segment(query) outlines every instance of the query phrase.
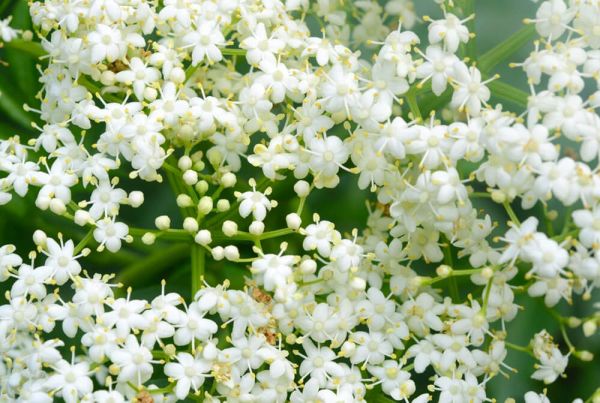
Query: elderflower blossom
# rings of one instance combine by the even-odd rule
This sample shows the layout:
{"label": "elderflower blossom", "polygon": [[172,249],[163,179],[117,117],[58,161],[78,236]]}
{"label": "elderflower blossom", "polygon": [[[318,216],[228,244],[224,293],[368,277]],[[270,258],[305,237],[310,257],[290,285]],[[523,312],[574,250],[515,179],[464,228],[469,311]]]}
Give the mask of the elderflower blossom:
{"label": "elderflower blossom", "polygon": [[[382,398],[415,403],[493,401],[488,383],[497,376],[529,376],[544,385],[560,381],[572,360],[590,361],[595,358],[570,340],[571,328],[581,328],[587,337],[597,333],[598,304],[590,303],[600,288],[600,192],[599,159],[600,6],[592,1],[543,0],[525,33],[509,39],[484,60],[472,47],[476,17],[458,1],[441,1],[437,19],[422,16],[428,32],[421,37],[411,30],[418,18],[411,0],[341,2],[293,0],[180,1],[32,0],[28,7],[38,40],[10,25],[11,17],[0,21],[0,41],[12,51],[27,51],[41,57],[39,105],[26,106],[25,112],[35,114],[35,139],[13,134],[0,140],[0,206],[30,194],[35,207],[75,224],[81,231],[36,230],[30,254],[9,244],[0,246],[0,279],[7,291],[0,305],[0,401],[173,401],[177,400],[293,402],[378,401]],[[530,84],[525,94],[492,73],[496,55],[535,35],[534,49],[519,66]],[[531,328],[529,344],[516,344],[511,324],[533,298],[541,298],[559,325],[560,339],[544,329]],[[320,213],[322,200],[340,210],[356,201],[337,195],[348,185],[368,198],[365,225],[347,232],[345,219]],[[182,256],[191,261],[180,273],[188,276],[191,290],[171,290],[162,280],[158,296],[128,286],[139,281],[158,285],[154,275]],[[155,228],[138,228],[130,216],[160,189],[171,188],[180,217],[144,209]],[[557,304],[589,304],[588,317],[562,316]],[[513,354],[524,354],[536,361],[525,375],[510,367]],[[95,273],[95,255],[110,259],[114,274]],[[545,392],[527,391],[525,402],[548,402]],[[128,250],[140,245],[147,258]]]}

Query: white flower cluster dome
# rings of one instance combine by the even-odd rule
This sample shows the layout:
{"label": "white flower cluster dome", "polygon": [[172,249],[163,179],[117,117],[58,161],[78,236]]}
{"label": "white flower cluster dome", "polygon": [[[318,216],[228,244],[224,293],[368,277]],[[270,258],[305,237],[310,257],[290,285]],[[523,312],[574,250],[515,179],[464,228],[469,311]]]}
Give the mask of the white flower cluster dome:
{"label": "white flower cluster dome", "polygon": [[[37,250],[19,255],[11,244],[0,247],[0,280],[8,289],[0,307],[0,400],[24,402],[168,402],[178,400],[214,402],[274,402],[433,401],[458,403],[493,401],[485,386],[496,376],[516,376],[507,356],[529,353],[536,363],[530,377],[549,385],[564,375],[570,360],[593,361],[592,353],[570,342],[570,331],[593,336],[600,321],[596,292],[600,282],[600,115],[600,3],[595,0],[552,0],[541,2],[536,16],[524,29],[479,58],[472,45],[474,16],[467,1],[441,1],[438,19],[424,17],[428,34],[420,37],[410,29],[419,21],[411,1],[263,0],[47,0],[29,2],[35,35],[10,28],[10,19],[0,22],[0,38],[6,47],[41,55],[39,104],[25,107],[39,119],[37,138],[22,142],[18,135],[0,141],[0,205],[34,192],[36,207],[69,219],[88,233],[75,241],[41,228],[32,236]],[[145,299],[110,276],[86,270],[86,256],[105,250],[114,253],[138,241],[181,243],[190,255],[192,298],[183,298],[187,291],[169,292]],[[306,208],[313,194],[341,187],[340,177],[356,178],[358,192],[369,194],[368,219],[363,228],[343,233],[344,223]],[[123,206],[138,208],[149,195],[142,182],[169,182],[182,217],[156,214],[154,230],[134,227],[121,213]],[[520,293],[542,299],[561,331],[559,338],[543,328],[532,330],[529,344],[517,344],[511,337],[511,323],[521,308],[514,299]],[[521,63],[531,90],[526,94],[490,73],[494,66],[536,37],[534,51]],[[205,281],[218,260],[243,269],[247,284],[240,288]],[[566,316],[554,306],[576,300],[587,307],[584,314]],[[544,393],[530,392],[523,397],[528,403],[549,401]],[[499,103],[520,107],[517,115]],[[590,402],[600,399],[592,384]]]}

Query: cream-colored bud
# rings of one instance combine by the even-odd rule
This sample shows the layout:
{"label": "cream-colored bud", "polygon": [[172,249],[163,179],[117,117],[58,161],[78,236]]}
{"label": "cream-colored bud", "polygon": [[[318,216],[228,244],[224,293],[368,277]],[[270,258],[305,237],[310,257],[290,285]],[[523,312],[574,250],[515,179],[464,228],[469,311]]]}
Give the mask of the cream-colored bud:
{"label": "cream-colored bud", "polygon": [[301,272],[306,275],[309,274],[313,274],[316,272],[317,268],[317,263],[312,259],[306,259],[301,262],[300,267]]}
{"label": "cream-colored bud", "polygon": [[140,206],[144,203],[144,196],[143,192],[139,191],[133,191],[131,192],[130,192],[128,197],[129,205],[134,208],[136,208]]}
{"label": "cream-colored bud", "polygon": [[223,222],[222,226],[222,230],[225,235],[229,237],[231,237],[236,235],[238,231],[238,226],[236,222],[229,220],[227,220]]}
{"label": "cream-colored bud", "polygon": [[194,239],[196,243],[200,244],[205,246],[211,244],[212,240],[211,232],[205,229],[199,231],[196,235]]}
{"label": "cream-colored bud", "polygon": [[176,199],[176,202],[179,208],[184,208],[193,206],[193,201],[191,197],[189,195],[185,194],[179,194]]}
{"label": "cream-colored bud", "polygon": [[287,227],[294,230],[298,230],[300,227],[302,222],[301,218],[298,214],[294,213],[291,213],[286,216],[286,221]]}
{"label": "cream-colored bud", "polygon": [[155,218],[155,226],[160,230],[167,230],[170,228],[171,222],[170,218],[166,215],[162,215]]}
{"label": "cream-colored bud", "polygon": [[191,158],[189,156],[185,155],[178,159],[178,168],[183,171],[187,171],[188,170],[192,167],[193,162]]}
{"label": "cream-colored bud", "polygon": [[63,215],[67,210],[65,205],[63,201],[59,199],[55,198],[54,198],[50,200],[49,206],[50,210],[54,213],[58,215]]}
{"label": "cream-colored bud", "polygon": [[592,319],[584,322],[583,327],[582,325],[584,335],[587,337],[591,337],[592,336],[596,333],[597,329],[597,325],[596,320]]}
{"label": "cream-colored bud", "polygon": [[77,225],[82,226],[84,226],[88,224],[93,222],[93,220],[89,212],[85,210],[80,210],[75,211],[74,217],[74,221]]}
{"label": "cream-colored bud", "polygon": [[209,187],[209,184],[204,180],[200,180],[195,186],[196,191],[200,194],[202,195],[206,193]]}
{"label": "cream-colored bud", "polygon": [[298,197],[302,198],[307,197],[310,192],[310,186],[308,182],[303,180],[300,180],[296,182],[294,186],[294,190],[298,196]]}
{"label": "cream-colored bud", "polygon": [[144,233],[141,239],[142,243],[143,243],[146,245],[150,245],[154,244],[156,239],[156,235],[155,234],[150,232],[145,232],[147,233]]}
{"label": "cream-colored bud", "polygon": [[38,246],[44,247],[46,245],[47,237],[46,233],[44,231],[40,230],[36,230],[33,234],[33,242]]}
{"label": "cream-colored bud", "polygon": [[224,212],[229,210],[230,208],[230,204],[229,200],[225,199],[219,199],[217,202],[217,203],[216,207],[219,212]]}
{"label": "cream-colored bud", "polygon": [[240,258],[239,251],[237,247],[233,245],[229,245],[224,248],[224,254],[225,258],[231,261],[234,261],[239,259]]}
{"label": "cream-colored bud", "polygon": [[183,222],[183,228],[188,232],[192,233],[196,233],[198,230],[199,226],[198,222],[195,218],[191,217],[186,217]]}
{"label": "cream-colored bud", "polygon": [[223,247],[219,246],[212,248],[211,252],[214,259],[218,261],[223,259],[224,257],[224,251]]}
{"label": "cream-colored bud", "polygon": [[220,181],[222,186],[226,188],[234,187],[237,181],[236,175],[230,172],[227,172],[222,176]]}
{"label": "cream-colored bud", "polygon": [[182,177],[184,182],[189,186],[193,186],[197,184],[198,182],[198,174],[197,172],[190,169],[189,169],[184,172]]}
{"label": "cream-colored bud", "polygon": [[198,204],[198,210],[200,214],[205,215],[209,213],[210,213],[213,208],[213,202],[212,198],[208,196],[203,196],[200,200]]}
{"label": "cream-colored bud", "polygon": [[440,277],[445,278],[451,275],[453,270],[451,266],[447,265],[443,264],[443,265],[438,266],[436,270],[436,274]]}
{"label": "cream-colored bud", "polygon": [[265,227],[263,222],[258,221],[254,221],[250,224],[249,228],[249,232],[254,235],[261,235],[264,231]]}

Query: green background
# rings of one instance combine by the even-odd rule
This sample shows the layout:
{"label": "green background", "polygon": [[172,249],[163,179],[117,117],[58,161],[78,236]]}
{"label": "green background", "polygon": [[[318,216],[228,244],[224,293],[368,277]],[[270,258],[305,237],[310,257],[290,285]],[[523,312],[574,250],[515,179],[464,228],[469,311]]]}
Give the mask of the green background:
{"label": "green background", "polygon": [[[185,246],[159,242],[151,248],[136,241],[115,255],[105,252],[92,254],[86,261],[85,267],[91,272],[120,272],[123,268],[144,267],[143,275],[127,278],[126,282],[135,287],[137,296],[149,297],[159,292],[158,278],[166,278],[170,289],[189,297],[189,254]],[[39,88],[37,80],[36,61],[27,55],[0,48],[0,59],[11,66],[0,66],[0,138],[19,135],[23,142],[36,136],[36,130],[31,127],[30,121],[41,123],[35,114],[24,113],[20,106],[25,103],[36,106],[35,94]],[[32,248],[31,235],[36,228],[43,228],[53,237],[59,230],[68,238],[79,240],[85,235],[85,231],[60,218],[36,209],[34,205],[34,190],[24,199],[16,197],[7,205],[0,207],[0,245],[11,243],[16,245],[23,257]],[[476,4],[476,41],[479,55],[522,27],[522,18],[535,16],[536,4],[525,0],[478,0]],[[315,193],[309,200],[307,211],[319,211],[322,217],[336,222],[345,231],[363,227],[366,217],[366,200],[372,197],[366,192],[358,193],[354,177],[344,176],[340,187]],[[554,402],[567,402],[576,397],[588,398],[600,382],[600,360],[584,364],[572,357],[566,378],[548,387],[548,395]],[[529,378],[533,370],[533,361],[529,356],[510,350],[507,364],[520,371],[508,379],[499,376],[489,382],[488,395],[501,402],[507,397],[513,397],[520,401],[527,390],[541,391],[545,385]],[[151,229],[155,215],[167,214],[174,218],[178,216],[173,194],[167,184],[144,184],[142,188],[147,196],[145,204],[136,210],[125,207],[122,213],[126,223]],[[545,327],[560,340],[557,326],[540,299],[520,298],[516,300],[525,307],[514,321],[508,324],[509,340],[514,343],[524,345],[537,330]],[[227,277],[237,288],[243,284],[244,268],[230,264],[208,261],[207,280],[213,284]],[[30,27],[26,1],[4,0],[0,4],[0,17],[13,16],[13,26],[26,29]],[[275,190],[274,198],[283,202],[271,219],[281,223],[285,211],[295,207],[297,201],[285,199],[290,190],[289,182]],[[579,328],[570,332],[572,341],[578,346],[600,355],[599,336],[584,338]],[[526,90],[525,79],[521,71],[508,68],[506,62],[496,68],[506,82]],[[415,0],[418,15],[426,14],[436,18],[440,16],[439,8],[429,1]],[[576,302],[574,306],[566,306],[563,302],[560,309],[565,313],[581,316],[589,314],[588,308]],[[509,60],[516,62],[524,60],[528,49],[524,49]],[[87,197],[86,193],[76,192],[74,199],[81,200]],[[422,23],[413,29],[422,34],[426,29]],[[492,204],[481,204],[481,209],[496,210]],[[269,247],[278,248],[274,240]]]}

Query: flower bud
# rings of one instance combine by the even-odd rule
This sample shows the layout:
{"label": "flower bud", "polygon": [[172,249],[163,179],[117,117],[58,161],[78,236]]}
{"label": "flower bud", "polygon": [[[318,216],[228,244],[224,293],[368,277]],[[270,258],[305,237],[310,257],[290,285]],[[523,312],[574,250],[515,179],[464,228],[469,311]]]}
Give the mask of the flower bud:
{"label": "flower bud", "polygon": [[587,320],[583,325],[583,332],[586,337],[590,337],[594,335],[595,334],[597,330],[597,326],[596,321],[592,319],[593,320]]}
{"label": "flower bud", "polygon": [[183,224],[183,228],[188,232],[192,233],[196,233],[198,230],[199,225],[196,219],[192,217],[186,217],[184,220]]}
{"label": "flower bud", "polygon": [[183,194],[179,194],[177,197],[176,202],[178,207],[183,208],[190,207],[193,205],[193,201],[191,197],[189,195]]}
{"label": "flower bud", "polygon": [[205,229],[203,229],[198,232],[194,238],[195,242],[201,245],[205,246],[211,243],[212,239],[211,232]]}
{"label": "flower bud", "polygon": [[195,188],[198,193],[202,195],[205,194],[209,187],[208,183],[204,180],[202,180],[197,183],[196,182]]}
{"label": "flower bud", "polygon": [[227,220],[223,222],[222,226],[222,230],[225,235],[229,237],[235,236],[236,235],[238,231],[238,224],[230,220]]}
{"label": "flower bud", "polygon": [[362,291],[366,289],[366,282],[363,278],[356,276],[351,279],[350,284],[350,285],[353,289],[358,291]]}
{"label": "flower bud", "polygon": [[136,208],[142,205],[144,201],[144,196],[143,192],[139,191],[133,191],[131,192],[130,192],[128,197],[129,205],[134,208]]}
{"label": "flower bud", "polygon": [[227,260],[234,261],[239,259],[240,255],[239,256],[239,251],[237,247],[233,245],[229,245],[224,248],[224,255]]}
{"label": "flower bud", "polygon": [[305,275],[309,274],[313,274],[316,272],[317,268],[317,263],[312,259],[306,259],[301,262],[300,267],[301,272]]}
{"label": "flower bud", "polygon": [[265,227],[263,222],[258,221],[254,221],[250,224],[249,228],[249,232],[254,235],[261,235],[264,231]]}
{"label": "flower bud", "polygon": [[224,212],[229,210],[230,208],[230,204],[229,200],[225,199],[220,199],[217,201],[217,205],[216,207],[219,212]]}
{"label": "flower bud", "polygon": [[105,70],[101,75],[100,78],[100,82],[105,86],[110,86],[114,85],[116,79],[116,75],[113,71],[109,70]]}
{"label": "flower bud", "polygon": [[200,214],[205,215],[209,213],[210,213],[213,208],[213,202],[212,198],[208,196],[203,196],[200,200],[198,204],[198,210]]}
{"label": "flower bud", "polygon": [[356,349],[356,344],[350,341],[345,341],[347,342],[344,342],[340,350],[340,355],[347,357],[351,356],[355,351]]}
{"label": "flower bud", "polygon": [[294,184],[294,190],[298,196],[298,197],[302,198],[307,197],[310,191],[310,187],[309,183],[303,180],[300,180]]}
{"label": "flower bud", "polygon": [[187,185],[192,186],[198,183],[198,173],[195,171],[188,169],[183,174],[183,180]]}
{"label": "flower bud", "polygon": [[177,84],[182,84],[185,80],[185,73],[183,69],[179,67],[174,67],[170,72],[169,76],[169,80]]}
{"label": "flower bud", "polygon": [[89,212],[85,210],[79,210],[75,211],[74,217],[74,221],[77,225],[82,226],[84,226],[88,224],[93,222],[93,220],[91,217]]}
{"label": "flower bud", "polygon": [[155,234],[150,232],[145,232],[147,233],[144,233],[141,239],[142,243],[143,243],[146,245],[150,245],[154,244],[156,239],[156,235]]}
{"label": "flower bud", "polygon": [[170,229],[171,221],[169,217],[165,215],[162,215],[155,218],[155,226],[160,230],[166,230]]}
{"label": "flower bud", "polygon": [[291,213],[286,216],[286,219],[287,227],[293,230],[298,230],[300,227],[302,222],[301,218],[298,214],[294,213]]}
{"label": "flower bud", "polygon": [[189,156],[185,155],[178,159],[178,168],[183,171],[185,171],[189,170],[192,166],[193,162],[192,160]]}
{"label": "flower bud", "polygon": [[146,87],[143,92],[143,95],[145,99],[149,101],[153,101],[157,98],[158,94],[158,92],[155,88],[151,87]]}
{"label": "flower bud", "polygon": [[214,260],[220,261],[221,260],[224,258],[224,251],[223,247],[219,246],[212,248],[211,252]]}
{"label": "flower bud", "polygon": [[49,207],[52,212],[58,215],[63,215],[67,210],[65,205],[63,201],[59,199],[55,198],[52,198],[50,202]]}
{"label": "flower bud", "polygon": [[44,231],[40,230],[36,230],[33,234],[33,242],[38,246],[44,247],[46,245],[47,237],[46,233]]}
{"label": "flower bud", "polygon": [[36,207],[37,207],[42,210],[47,210],[49,207],[50,202],[50,198],[49,197],[41,196],[38,195],[35,202]]}
{"label": "flower bud", "polygon": [[443,264],[443,265],[438,266],[436,270],[436,274],[440,277],[445,278],[452,274],[453,268],[448,265]]}
{"label": "flower bud", "polygon": [[227,172],[222,176],[220,181],[222,186],[226,188],[234,187],[237,181],[236,175],[230,172]]}

